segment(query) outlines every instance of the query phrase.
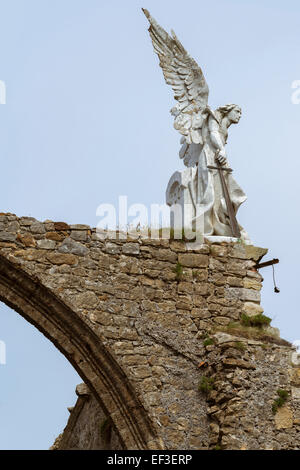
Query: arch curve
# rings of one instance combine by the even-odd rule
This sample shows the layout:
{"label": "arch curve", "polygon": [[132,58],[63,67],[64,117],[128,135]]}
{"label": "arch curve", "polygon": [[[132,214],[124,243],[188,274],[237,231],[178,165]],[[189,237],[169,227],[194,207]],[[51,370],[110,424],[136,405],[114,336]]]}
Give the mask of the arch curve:
{"label": "arch curve", "polygon": [[102,407],[112,420],[121,442],[125,449],[137,449],[162,448],[146,411],[137,396],[125,373],[94,331],[68,306],[37,280],[32,278],[19,266],[13,263],[0,254],[0,300],[21,315],[47,337],[67,359],[92,391]]}

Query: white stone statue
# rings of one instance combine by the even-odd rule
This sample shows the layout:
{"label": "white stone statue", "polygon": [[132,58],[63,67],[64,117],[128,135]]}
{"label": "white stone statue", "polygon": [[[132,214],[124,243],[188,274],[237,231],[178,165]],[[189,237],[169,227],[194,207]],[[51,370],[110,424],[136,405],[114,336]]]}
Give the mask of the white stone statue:
{"label": "white stone statue", "polygon": [[203,234],[207,237],[214,236],[232,237],[249,240],[247,233],[237,222],[235,216],[239,207],[246,199],[246,195],[234,179],[228,164],[225,147],[228,135],[228,129],[231,124],[237,124],[241,116],[241,109],[236,105],[232,104],[221,107],[214,111],[208,106],[208,100],[209,90],[202,71],[196,62],[189,55],[172,30],[172,37],[153,19],[147,10],[142,9],[150,23],[149,31],[155,51],[158,55],[166,83],[172,86],[178,104],[170,110],[175,119],[174,127],[182,134],[180,156],[187,168],[183,171],[174,173],[169,182],[166,193],[166,201],[169,206],[180,205],[183,210],[184,226],[194,224],[201,217]]}

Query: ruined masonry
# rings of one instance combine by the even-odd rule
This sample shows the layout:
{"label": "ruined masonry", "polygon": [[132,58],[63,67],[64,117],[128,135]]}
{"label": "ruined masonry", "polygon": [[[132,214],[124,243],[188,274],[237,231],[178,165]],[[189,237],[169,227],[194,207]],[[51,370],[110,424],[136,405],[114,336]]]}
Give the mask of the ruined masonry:
{"label": "ruined masonry", "polygon": [[[28,217],[19,218],[12,214],[0,214],[0,299],[37,327],[65,356],[81,376],[84,383],[77,387],[78,400],[70,415],[67,427],[52,446],[57,449],[300,449],[300,367],[295,359],[296,353],[289,343],[280,338],[277,330],[270,327],[249,327],[242,324],[242,313],[252,317],[264,312],[259,302],[262,279],[255,266],[268,250],[239,243],[205,243],[192,252],[183,241],[143,239],[139,237],[125,240],[99,240],[95,230],[85,225],[70,225],[48,221],[42,223]],[[276,407],[278,399],[278,390],[284,391],[285,399]]]}

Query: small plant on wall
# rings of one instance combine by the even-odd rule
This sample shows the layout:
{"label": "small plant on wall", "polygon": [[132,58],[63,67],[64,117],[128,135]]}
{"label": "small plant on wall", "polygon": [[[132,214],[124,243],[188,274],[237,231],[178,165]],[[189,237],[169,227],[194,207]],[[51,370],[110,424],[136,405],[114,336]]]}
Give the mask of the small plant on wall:
{"label": "small plant on wall", "polygon": [[202,376],[198,387],[199,391],[205,394],[207,394],[214,389],[214,379],[211,377]]}
{"label": "small plant on wall", "polygon": [[174,267],[174,271],[176,274],[176,280],[178,281],[182,278],[183,272],[183,266],[178,262],[175,268]]}
{"label": "small plant on wall", "polygon": [[282,407],[286,402],[288,398],[288,390],[278,389],[277,392],[278,397],[274,402],[272,406],[272,411],[275,415],[278,410],[278,408]]}

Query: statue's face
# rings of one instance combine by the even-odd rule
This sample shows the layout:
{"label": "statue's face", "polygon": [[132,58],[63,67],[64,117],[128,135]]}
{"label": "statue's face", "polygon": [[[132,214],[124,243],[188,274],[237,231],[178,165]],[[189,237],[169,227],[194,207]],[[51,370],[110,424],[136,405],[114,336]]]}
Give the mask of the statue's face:
{"label": "statue's face", "polygon": [[232,109],[228,115],[227,115],[229,120],[233,123],[238,123],[241,117],[241,109],[238,107],[236,107]]}

